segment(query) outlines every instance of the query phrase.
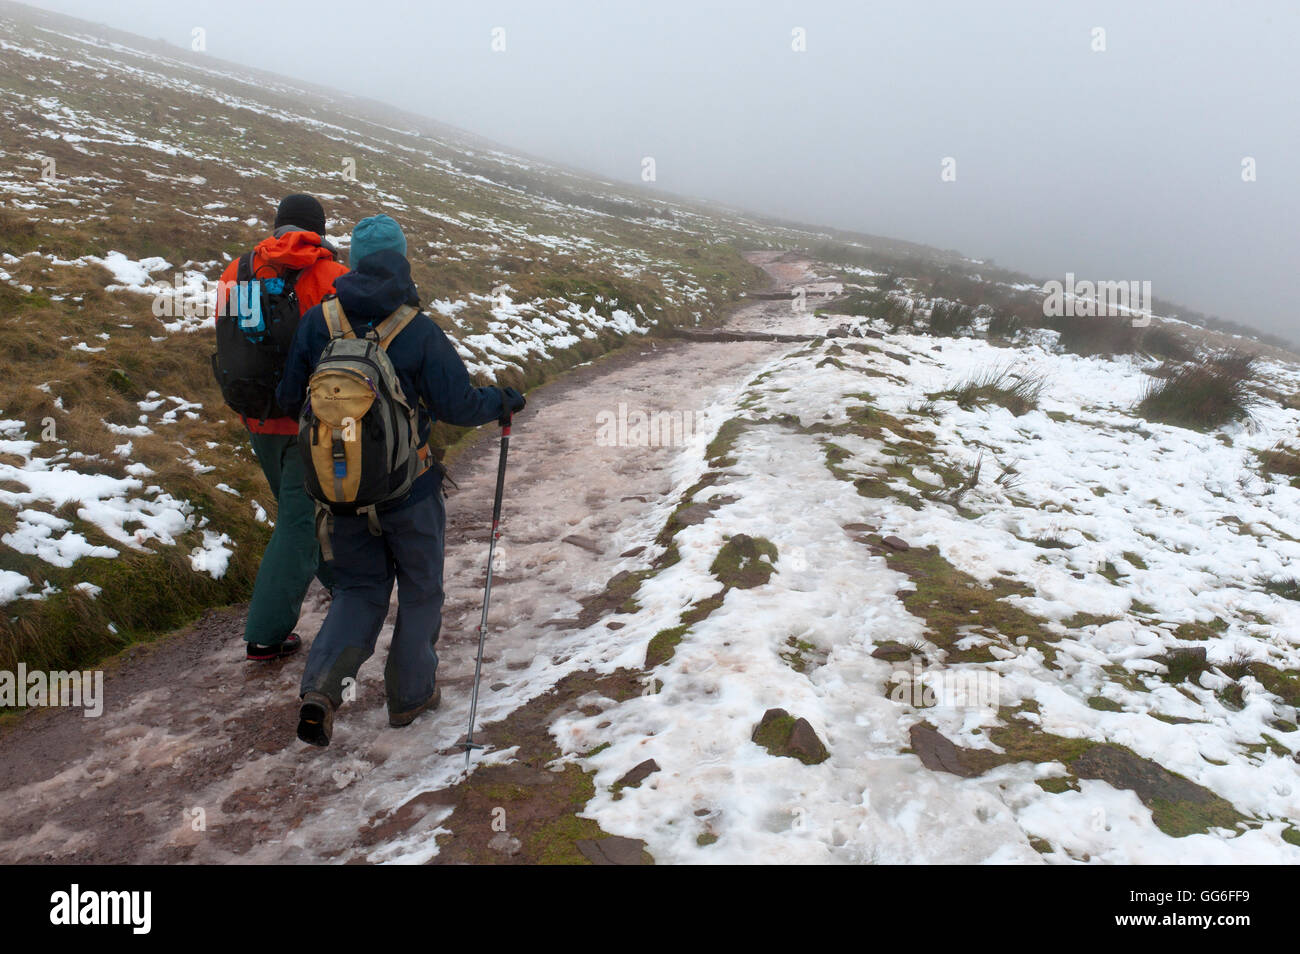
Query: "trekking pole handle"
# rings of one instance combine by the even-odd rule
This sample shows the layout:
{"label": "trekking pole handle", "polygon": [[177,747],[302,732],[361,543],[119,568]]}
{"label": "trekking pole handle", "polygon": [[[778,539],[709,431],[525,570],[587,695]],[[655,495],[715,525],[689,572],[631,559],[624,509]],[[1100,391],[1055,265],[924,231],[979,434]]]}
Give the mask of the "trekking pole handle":
{"label": "trekking pole handle", "polygon": [[511,413],[507,410],[501,421],[501,442],[499,464],[494,499],[492,527],[494,537],[499,537],[499,524],[503,498],[505,473],[509,439],[511,431]]}

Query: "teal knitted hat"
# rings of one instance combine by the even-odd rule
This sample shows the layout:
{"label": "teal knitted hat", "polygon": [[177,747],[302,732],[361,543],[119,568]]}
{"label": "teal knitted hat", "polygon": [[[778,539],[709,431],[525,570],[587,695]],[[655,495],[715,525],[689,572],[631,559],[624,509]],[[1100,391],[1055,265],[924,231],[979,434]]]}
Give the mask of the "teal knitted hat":
{"label": "teal knitted hat", "polygon": [[348,262],[354,270],[366,256],[387,249],[395,250],[405,257],[407,249],[406,239],[398,223],[386,214],[380,214],[360,220],[353,230]]}

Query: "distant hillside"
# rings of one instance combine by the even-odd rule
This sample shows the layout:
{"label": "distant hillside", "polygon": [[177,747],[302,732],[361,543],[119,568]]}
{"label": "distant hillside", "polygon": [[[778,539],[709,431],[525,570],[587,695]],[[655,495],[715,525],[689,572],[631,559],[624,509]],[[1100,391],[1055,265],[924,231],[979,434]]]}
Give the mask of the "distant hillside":
{"label": "distant hillside", "polygon": [[[5,667],[20,658],[70,666],[138,637],[173,627],[208,605],[241,599],[250,586],[273,506],[236,418],[223,407],[209,370],[213,285],[224,263],[269,233],[276,203],[287,191],[312,191],[327,204],[330,239],[344,249],[353,223],[384,210],[404,224],[421,295],[480,381],[529,386],[665,325],[705,323],[761,277],[737,251],[742,246],[807,238],[769,233],[740,218],[622,189],[505,153],[466,134],[374,104],[19,5],[0,3],[0,149],[9,159],[0,175],[0,359],[9,372],[0,386],[0,595]],[[441,448],[458,436],[441,428],[434,439]]]}

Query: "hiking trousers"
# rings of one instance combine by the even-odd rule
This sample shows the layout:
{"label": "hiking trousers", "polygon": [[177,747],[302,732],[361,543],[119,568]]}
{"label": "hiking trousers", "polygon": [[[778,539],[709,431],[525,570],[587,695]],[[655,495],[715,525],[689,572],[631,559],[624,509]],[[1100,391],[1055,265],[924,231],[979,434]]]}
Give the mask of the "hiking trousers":
{"label": "hiking trousers", "polygon": [[312,643],[301,685],[301,693],[322,692],[337,706],[356,697],[351,693],[359,667],[372,655],[387,614],[394,581],[398,591],[398,610],[385,669],[385,688],[390,712],[405,712],[424,703],[434,691],[438,658],[434,648],[440,631],[443,600],[443,557],[446,515],[440,488],[431,494],[379,515],[382,535],[371,534],[366,517],[334,516],[331,538],[334,559],[328,564],[335,582],[332,603],[322,628]]}
{"label": "hiking trousers", "polygon": [[[296,435],[250,433],[251,444],[277,503],[274,528],[260,563],[246,620],[245,642],[269,645],[279,643],[292,633],[297,623],[305,595],[321,564],[314,525],[315,504],[306,492],[304,481],[304,465],[298,449]],[[328,574],[322,572],[319,579],[329,589]]]}

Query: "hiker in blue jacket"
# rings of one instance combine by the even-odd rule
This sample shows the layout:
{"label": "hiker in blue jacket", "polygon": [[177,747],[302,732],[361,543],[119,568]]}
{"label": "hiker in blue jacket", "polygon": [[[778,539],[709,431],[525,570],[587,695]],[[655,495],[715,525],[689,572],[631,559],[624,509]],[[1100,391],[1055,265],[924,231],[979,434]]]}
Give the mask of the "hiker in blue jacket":
{"label": "hiker in blue jacket", "polygon": [[[330,541],[334,556],[329,566],[335,581],[331,608],[311,647],[301,684],[299,738],[313,745],[329,745],[335,712],[342,703],[345,683],[373,653],[388,607],[395,579],[398,586],[398,614],[384,675],[391,726],[409,725],[421,712],[438,707],[441,693],[435,681],[438,658],[434,648],[441,624],[445,515],[439,466],[432,466],[416,478],[408,497],[379,509],[380,536],[373,534],[365,516],[333,515]],[[422,457],[434,419],[460,426],[478,426],[524,408],[525,398],[513,388],[473,387],[464,363],[442,330],[422,312],[392,339],[387,352],[408,402],[418,403],[418,424]],[[359,337],[405,304],[419,304],[406,255],[406,240],[397,222],[384,214],[361,220],[353,231],[350,259],[352,271],[334,282],[339,304]],[[297,415],[305,402],[308,381],[330,337],[322,307],[315,306],[302,317],[276,397],[283,409]]]}

